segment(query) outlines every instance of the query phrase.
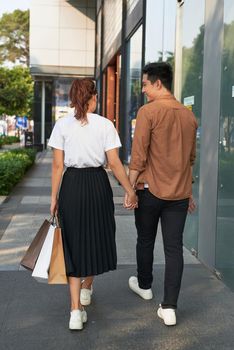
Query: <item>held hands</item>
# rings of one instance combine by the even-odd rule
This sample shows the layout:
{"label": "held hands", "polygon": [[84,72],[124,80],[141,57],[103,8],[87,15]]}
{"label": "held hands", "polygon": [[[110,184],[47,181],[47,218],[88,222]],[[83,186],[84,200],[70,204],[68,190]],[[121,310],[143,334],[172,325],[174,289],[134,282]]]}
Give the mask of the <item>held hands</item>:
{"label": "held hands", "polygon": [[138,207],[138,197],[136,195],[135,191],[133,190],[130,192],[126,192],[125,195],[124,202],[123,204],[124,208],[125,208],[129,210],[134,209]]}
{"label": "held hands", "polygon": [[194,201],[192,194],[189,199],[188,213],[189,212],[191,214],[195,211],[196,207],[196,204],[195,199]]}
{"label": "held hands", "polygon": [[58,210],[58,206],[57,199],[53,199],[52,197],[51,201],[50,212],[51,216],[57,215]]}

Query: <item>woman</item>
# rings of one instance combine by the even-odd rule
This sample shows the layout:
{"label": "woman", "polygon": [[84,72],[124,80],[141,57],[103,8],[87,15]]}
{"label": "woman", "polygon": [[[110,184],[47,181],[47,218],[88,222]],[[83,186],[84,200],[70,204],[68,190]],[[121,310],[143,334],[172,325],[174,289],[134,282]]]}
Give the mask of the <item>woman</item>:
{"label": "woman", "polygon": [[[115,269],[117,261],[115,239],[115,227],[113,195],[108,178],[103,166],[107,162],[116,177],[126,191],[125,202],[125,207],[132,210],[137,204],[137,198],[130,184],[122,164],[118,156],[118,149],[121,145],[118,135],[111,121],[95,114],[97,94],[94,82],[90,79],[76,79],[72,84],[70,92],[71,107],[75,108],[75,114],[67,116],[57,121],[50,138],[49,145],[53,148],[51,216],[58,211],[63,237],[65,261],[70,290],[71,302],[71,312],[69,328],[73,330],[79,330],[83,328],[83,323],[87,322],[87,314],[83,306],[89,304],[91,299],[93,276]],[[63,175],[64,165],[67,169]],[[60,191],[59,187],[62,179]]]}

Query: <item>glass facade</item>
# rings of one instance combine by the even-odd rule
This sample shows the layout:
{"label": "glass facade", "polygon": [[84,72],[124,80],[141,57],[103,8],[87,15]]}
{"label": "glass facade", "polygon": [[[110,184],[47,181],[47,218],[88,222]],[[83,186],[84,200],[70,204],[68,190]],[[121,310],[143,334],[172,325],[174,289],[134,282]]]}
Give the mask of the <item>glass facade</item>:
{"label": "glass facade", "polygon": [[161,0],[156,2],[153,0],[148,0],[146,3],[146,12],[145,35],[145,63],[153,62],[157,62],[162,60],[163,43],[162,44],[163,38],[163,8],[164,0]]}
{"label": "glass facade", "polygon": [[154,62],[166,61],[170,63],[174,66],[175,38],[176,14],[176,1],[171,2],[171,0],[147,0],[146,5],[146,18],[145,53],[145,63]]}
{"label": "glass facade", "polygon": [[103,40],[104,50],[104,54],[107,54],[116,38],[121,31],[122,25],[122,0],[117,1],[115,0],[105,0],[104,3],[104,36]]}
{"label": "glass facade", "polygon": [[[203,65],[204,37],[204,26],[205,4],[205,0],[191,0],[185,2],[183,6],[182,47],[182,81],[181,102],[194,112],[199,125],[197,133],[197,156],[193,171],[194,180],[193,189],[193,195],[197,204],[199,201],[199,174],[200,152],[201,115],[202,102],[202,87]],[[197,209],[193,214],[188,216],[185,229],[184,238],[185,245],[189,248],[194,249],[197,253],[198,245],[198,214],[199,210]],[[192,15],[196,12],[196,16]]]}
{"label": "glass facade", "polygon": [[234,201],[234,39],[234,4],[232,0],[224,0],[224,42],[222,60],[221,104],[220,119],[219,154],[219,178],[218,197],[217,220],[216,249],[216,269],[220,272],[223,279],[234,289]]}
{"label": "glass facade", "polygon": [[96,68],[98,68],[100,67],[101,59],[101,42],[102,38],[101,37],[101,29],[102,15],[102,11],[100,10],[97,17],[97,32],[96,39],[97,43],[96,50]]}
{"label": "glass facade", "polygon": [[[42,88],[42,81],[35,81],[34,88],[34,96],[33,109],[34,131],[34,143],[37,145],[41,144],[41,110]],[[45,84],[45,139],[46,141],[49,137],[51,133],[52,129],[52,100],[53,82],[51,81],[46,81]]]}
{"label": "glass facade", "polygon": [[54,104],[54,111],[55,121],[62,117],[66,115],[73,110],[68,106],[70,105],[69,94],[70,87],[73,80],[73,78],[59,78],[54,81],[54,91],[53,89],[54,94],[53,98]]}
{"label": "glass facade", "polygon": [[126,144],[127,154],[125,161],[129,162],[130,158],[132,141],[133,136],[135,127],[136,120],[136,116],[137,112],[141,105],[141,79],[142,57],[142,24],[130,39],[128,43],[128,63],[127,67],[128,75],[126,80],[127,82],[127,99],[126,104],[127,108],[126,113],[126,127],[125,140]]}
{"label": "glass facade", "polygon": [[140,0],[127,0],[127,15],[131,15],[130,14],[134,9],[139,1]]}

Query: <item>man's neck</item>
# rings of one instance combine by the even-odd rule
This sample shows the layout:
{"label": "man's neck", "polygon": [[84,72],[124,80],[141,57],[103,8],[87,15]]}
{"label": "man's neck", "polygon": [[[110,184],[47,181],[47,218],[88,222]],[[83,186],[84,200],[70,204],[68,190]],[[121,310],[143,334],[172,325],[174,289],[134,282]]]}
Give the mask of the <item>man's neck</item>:
{"label": "man's neck", "polygon": [[160,92],[156,95],[155,95],[154,99],[151,101],[155,101],[162,98],[166,98],[173,97],[172,93],[169,91],[168,90]]}

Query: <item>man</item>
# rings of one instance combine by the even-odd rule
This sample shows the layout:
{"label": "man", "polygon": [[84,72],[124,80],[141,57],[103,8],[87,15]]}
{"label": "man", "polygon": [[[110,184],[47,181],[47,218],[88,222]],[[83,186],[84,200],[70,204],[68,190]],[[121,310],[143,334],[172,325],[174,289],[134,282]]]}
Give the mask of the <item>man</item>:
{"label": "man", "polygon": [[151,286],[153,279],[152,271],[153,267],[153,254],[158,222],[160,218],[164,246],[165,262],[164,299],[160,305],[157,313],[166,325],[175,325],[177,302],[180,289],[183,270],[183,233],[187,212],[191,212],[196,208],[192,196],[192,167],[195,160],[196,150],[196,136],[197,122],[192,112],[176,100],[171,91],[173,75],[171,66],[164,62],[159,63],[150,63],[143,68],[142,92],[147,96],[148,103],[140,108],[138,112],[135,132],[133,142],[129,176],[131,184],[136,188],[138,197],[138,206],[135,210],[135,221],[138,235],[136,248],[137,262],[137,277],[132,276],[129,280],[129,287],[136,293],[144,299],[152,299],[153,296]]}

